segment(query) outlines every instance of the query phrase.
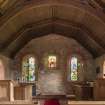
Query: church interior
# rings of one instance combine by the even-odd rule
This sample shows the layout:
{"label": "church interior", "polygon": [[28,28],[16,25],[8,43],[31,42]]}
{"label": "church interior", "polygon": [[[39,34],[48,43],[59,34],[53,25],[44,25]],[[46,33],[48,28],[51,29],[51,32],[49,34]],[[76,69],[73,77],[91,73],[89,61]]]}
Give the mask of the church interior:
{"label": "church interior", "polygon": [[0,0],[0,105],[105,105],[105,40],[105,0]]}

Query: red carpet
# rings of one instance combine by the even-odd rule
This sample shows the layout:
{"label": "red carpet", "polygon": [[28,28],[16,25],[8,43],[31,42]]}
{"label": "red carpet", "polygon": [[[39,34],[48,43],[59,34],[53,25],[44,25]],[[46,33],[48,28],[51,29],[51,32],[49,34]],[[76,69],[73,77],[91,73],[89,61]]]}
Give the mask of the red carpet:
{"label": "red carpet", "polygon": [[60,105],[59,101],[55,99],[50,99],[52,100],[45,100],[45,101],[44,105]]}

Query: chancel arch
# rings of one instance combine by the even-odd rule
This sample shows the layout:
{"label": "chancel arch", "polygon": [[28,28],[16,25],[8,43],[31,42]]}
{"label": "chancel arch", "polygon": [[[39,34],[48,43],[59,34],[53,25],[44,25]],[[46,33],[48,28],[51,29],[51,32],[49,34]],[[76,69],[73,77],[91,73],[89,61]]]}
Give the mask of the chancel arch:
{"label": "chancel arch", "polygon": [[[38,72],[38,79],[37,83],[40,84],[41,89],[40,89],[42,94],[48,93],[46,94],[51,94],[52,91],[54,94],[58,92],[61,94],[62,94],[63,88],[67,87],[66,86],[70,88],[71,89],[67,89],[67,92],[70,93],[72,92],[71,85],[71,80],[69,81],[67,80],[67,76],[70,76],[70,68],[67,68],[71,66],[68,64],[67,66],[67,62],[69,62],[71,57],[74,56],[76,56],[81,62],[84,61],[85,58],[86,60],[90,61],[92,59],[92,55],[83,47],[78,43],[75,39],[66,37],[60,34],[47,34],[47,35],[37,38],[31,40],[21,51],[17,53],[16,58],[15,60],[21,62],[23,61],[19,59],[24,59],[25,55],[27,59],[28,54],[30,54],[35,55],[36,63],[38,62],[38,69],[36,69]],[[92,68],[91,64],[89,67],[87,64],[87,68],[84,69],[84,70],[88,76],[85,77],[88,78],[92,80],[90,76],[91,68]],[[82,81],[84,78],[84,74],[80,72],[82,72],[82,70],[78,70],[79,72],[79,79],[76,81]],[[57,85],[53,84],[55,79],[57,79],[58,82],[55,84]],[[62,87],[62,91],[59,91],[59,86]],[[46,87],[50,87],[50,88],[46,90]],[[52,59],[53,57],[54,61],[52,62],[51,58]],[[49,84],[52,84],[52,87],[51,85]],[[69,70],[69,74],[68,72]],[[65,83],[66,85],[64,85]],[[54,88],[53,86],[54,85]]]}

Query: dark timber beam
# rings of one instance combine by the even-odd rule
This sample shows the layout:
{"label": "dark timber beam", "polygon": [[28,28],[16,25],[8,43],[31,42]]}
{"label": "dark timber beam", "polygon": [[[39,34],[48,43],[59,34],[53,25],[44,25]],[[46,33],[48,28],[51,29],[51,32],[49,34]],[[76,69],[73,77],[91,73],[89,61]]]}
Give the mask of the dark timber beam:
{"label": "dark timber beam", "polygon": [[[65,36],[69,38],[72,38],[76,40],[83,46],[95,57],[102,55],[105,51],[93,38],[88,35],[88,33],[84,33],[86,32],[82,30],[78,27],[77,27],[73,24],[69,22],[55,19],[53,20],[54,19],[50,19],[42,21],[41,21],[34,24],[28,25],[23,28],[23,31],[20,31],[18,35],[18,32],[15,37],[10,40],[12,41],[8,41],[10,42],[5,46],[5,48],[2,52],[11,57],[14,57],[18,51],[22,48],[30,41],[35,38],[39,37],[44,36],[51,33],[59,34]],[[77,26],[79,26],[78,24]],[[94,48],[93,46],[94,44]]]}

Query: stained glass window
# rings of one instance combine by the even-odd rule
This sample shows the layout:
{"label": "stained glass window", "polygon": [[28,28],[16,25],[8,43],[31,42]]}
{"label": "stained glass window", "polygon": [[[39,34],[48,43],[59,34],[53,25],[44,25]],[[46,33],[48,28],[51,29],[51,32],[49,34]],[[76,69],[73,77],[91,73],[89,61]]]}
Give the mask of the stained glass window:
{"label": "stained glass window", "polygon": [[105,62],[104,60],[103,69],[103,78],[105,78]]}
{"label": "stained glass window", "polygon": [[56,68],[57,59],[56,56],[48,56],[48,67],[51,68]]}
{"label": "stained glass window", "polygon": [[35,58],[32,56],[28,56],[30,57],[26,57],[23,59],[22,66],[22,80],[25,81],[34,81],[36,79],[35,76],[35,67],[36,69],[35,65],[36,67],[35,62]]}
{"label": "stained glass window", "polygon": [[72,57],[71,60],[70,64],[71,68],[70,67],[71,71],[71,80],[73,81],[77,81],[78,79],[78,59],[76,57]]}

